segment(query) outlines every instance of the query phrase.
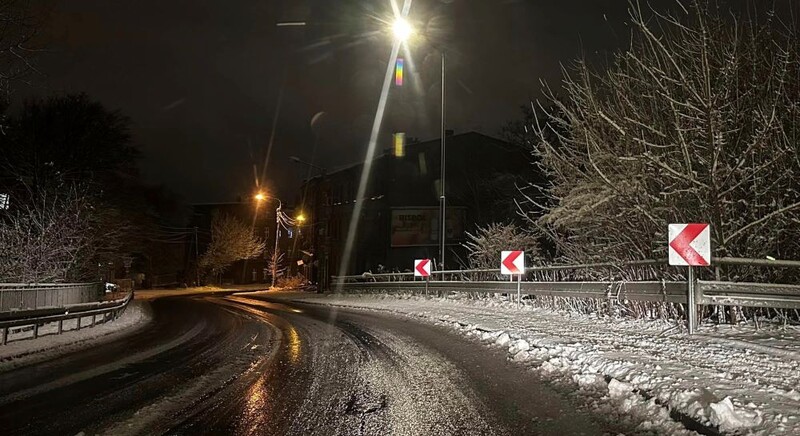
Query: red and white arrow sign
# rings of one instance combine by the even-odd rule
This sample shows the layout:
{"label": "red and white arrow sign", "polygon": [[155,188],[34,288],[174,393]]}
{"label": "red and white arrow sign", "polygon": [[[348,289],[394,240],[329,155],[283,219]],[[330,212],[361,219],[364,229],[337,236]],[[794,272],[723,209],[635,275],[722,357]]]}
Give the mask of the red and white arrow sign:
{"label": "red and white arrow sign", "polygon": [[710,266],[711,257],[710,228],[708,224],[690,223],[692,224],[669,224],[668,228],[669,238],[669,264],[680,266]]}
{"label": "red and white arrow sign", "polygon": [[430,276],[430,259],[418,259],[414,261],[414,276],[419,277],[426,277]]}
{"label": "red and white arrow sign", "polygon": [[525,257],[523,251],[501,251],[501,274],[510,275],[519,275],[524,274],[525,268]]}

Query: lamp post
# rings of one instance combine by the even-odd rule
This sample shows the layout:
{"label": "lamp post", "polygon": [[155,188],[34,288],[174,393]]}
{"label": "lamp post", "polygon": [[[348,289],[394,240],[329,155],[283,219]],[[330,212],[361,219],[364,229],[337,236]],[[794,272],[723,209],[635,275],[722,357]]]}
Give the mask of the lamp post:
{"label": "lamp post", "polygon": [[[438,47],[441,54],[441,114],[440,133],[441,137],[440,158],[440,186],[439,209],[439,256],[440,268],[444,270],[445,256],[446,232],[446,120],[446,51],[443,47]],[[402,16],[398,16],[392,25],[392,31],[396,39],[401,42],[405,42],[415,33],[413,28],[409,22]]]}
{"label": "lamp post", "polygon": [[[278,254],[279,244],[280,216],[282,208],[282,203],[280,199],[276,197],[272,197],[278,201],[278,206],[276,209],[276,223],[275,240],[273,256],[272,261],[272,287],[274,288],[276,284],[277,265],[278,259]],[[253,197],[259,202],[265,201],[267,197],[264,193],[258,193]]]}
{"label": "lamp post", "polygon": [[[329,240],[328,242],[329,233],[327,228],[330,209],[322,204],[321,192],[323,189],[326,178],[327,169],[307,161],[305,161],[296,156],[290,156],[289,160],[320,171],[320,180],[318,188],[314,190],[314,207],[311,211],[311,219],[316,222],[310,224],[310,231],[314,233],[311,242],[316,264],[316,276],[318,292],[322,292],[327,286],[329,274]],[[323,227],[318,231],[314,231],[317,225]],[[306,193],[308,189],[309,178],[306,183]],[[303,202],[306,203],[306,196],[304,192]],[[311,273],[315,272],[312,265]]]}

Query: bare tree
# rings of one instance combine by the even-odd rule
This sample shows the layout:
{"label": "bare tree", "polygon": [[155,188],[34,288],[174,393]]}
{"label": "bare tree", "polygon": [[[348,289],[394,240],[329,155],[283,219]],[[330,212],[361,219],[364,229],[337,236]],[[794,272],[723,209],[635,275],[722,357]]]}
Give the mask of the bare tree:
{"label": "bare tree", "polygon": [[92,254],[94,248],[91,227],[90,204],[77,191],[71,190],[63,196],[43,195],[35,201],[0,217],[0,281],[9,282],[55,282],[80,279],[84,278],[82,272],[95,263]]}
{"label": "bare tree", "polygon": [[280,278],[285,274],[287,269],[284,263],[285,259],[284,253],[277,252],[273,250],[268,257],[269,261],[267,267],[271,273],[274,277],[276,281]]}
{"label": "bare tree", "polygon": [[265,244],[262,239],[258,238],[248,226],[234,216],[226,215],[216,215],[212,223],[212,238],[211,243],[199,261],[200,268],[215,276],[221,274],[236,261],[256,258],[264,252]]}
{"label": "bare tree", "polygon": [[704,1],[696,0],[677,16],[643,11],[637,2],[631,4],[632,47],[615,55],[613,63],[605,70],[594,71],[583,61],[565,73],[563,99],[548,92],[554,108],[534,123],[539,139],[536,150],[553,185],[548,191],[553,200],[544,218],[531,215],[530,221],[553,238],[561,255],[571,260],[582,261],[665,257],[667,222],[709,222],[716,256],[800,258],[800,60],[796,30],[769,14],[762,20],[743,21],[723,15]]}

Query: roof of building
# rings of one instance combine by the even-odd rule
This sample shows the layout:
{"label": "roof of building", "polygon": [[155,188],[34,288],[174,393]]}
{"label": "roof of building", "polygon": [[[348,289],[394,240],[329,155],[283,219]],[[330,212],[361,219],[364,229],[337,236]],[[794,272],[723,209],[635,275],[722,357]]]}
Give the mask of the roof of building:
{"label": "roof of building", "polygon": [[[508,151],[512,151],[516,146],[504,140],[500,139],[474,131],[469,131],[463,133],[447,135],[448,140],[456,140],[470,138],[478,138],[491,143]],[[365,161],[359,161],[332,168],[325,172],[326,177],[362,166]],[[407,147],[416,149],[432,147],[438,147],[440,143],[440,138],[436,138],[407,144]],[[373,159],[373,162],[377,161],[386,157],[392,157],[391,149],[387,148],[377,152]],[[306,180],[312,180],[322,178],[324,175],[317,175]]]}

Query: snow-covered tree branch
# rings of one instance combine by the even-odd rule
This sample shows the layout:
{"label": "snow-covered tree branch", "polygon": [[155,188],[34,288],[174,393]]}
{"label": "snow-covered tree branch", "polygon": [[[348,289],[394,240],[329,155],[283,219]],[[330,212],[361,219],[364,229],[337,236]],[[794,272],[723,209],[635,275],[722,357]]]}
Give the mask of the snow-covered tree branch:
{"label": "snow-covered tree branch", "polygon": [[630,7],[633,38],[630,48],[615,55],[613,62],[606,70],[595,70],[582,60],[565,73],[563,96],[549,92],[549,102],[540,106],[546,115],[532,126],[538,137],[534,147],[553,186],[548,191],[553,200],[547,214],[540,218],[531,214],[531,222],[555,236],[558,252],[568,260],[581,261],[665,257],[667,222],[710,222],[716,256],[800,258],[800,182],[800,48],[795,30],[766,16],[748,21],[732,19],[704,1],[698,0],[678,16],[644,12],[637,2]]}

